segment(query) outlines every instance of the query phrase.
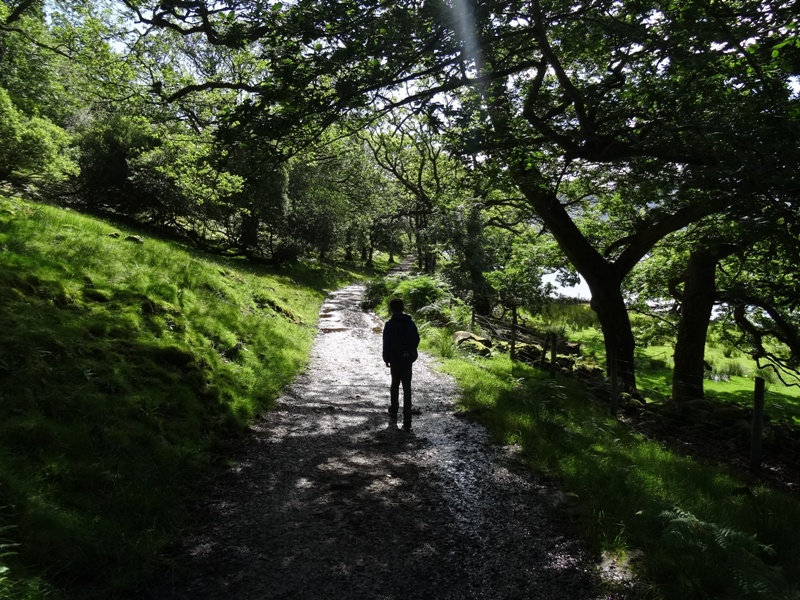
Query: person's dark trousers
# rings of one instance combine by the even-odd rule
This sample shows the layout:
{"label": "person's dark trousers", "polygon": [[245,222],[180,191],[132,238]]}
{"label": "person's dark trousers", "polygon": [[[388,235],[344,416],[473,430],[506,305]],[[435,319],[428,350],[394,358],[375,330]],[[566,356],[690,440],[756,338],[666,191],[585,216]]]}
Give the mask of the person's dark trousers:
{"label": "person's dark trousers", "polygon": [[399,388],[402,382],[403,390],[403,414],[404,424],[410,425],[411,421],[411,393],[412,363],[392,362],[390,369],[391,374],[390,397],[390,415],[397,416],[399,408]]}

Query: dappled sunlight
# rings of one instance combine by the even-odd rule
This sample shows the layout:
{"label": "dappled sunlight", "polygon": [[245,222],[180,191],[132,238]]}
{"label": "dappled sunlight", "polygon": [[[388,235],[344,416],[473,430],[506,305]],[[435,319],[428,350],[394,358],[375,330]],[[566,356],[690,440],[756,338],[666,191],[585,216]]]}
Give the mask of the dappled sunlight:
{"label": "dappled sunlight", "polygon": [[[262,573],[269,572],[269,598],[314,589],[316,597],[335,598],[346,588],[348,598],[431,598],[431,590],[448,590],[446,598],[469,598],[479,589],[500,598],[514,590],[522,597],[535,588],[553,598],[593,599],[584,550],[548,519],[551,497],[546,488],[508,468],[514,457],[489,442],[483,427],[453,415],[456,390],[452,381],[433,371],[427,356],[421,356],[413,371],[414,404],[422,413],[414,415],[412,432],[403,431],[387,416],[389,373],[380,359],[380,320],[357,309],[358,289],[349,288],[326,302],[326,317],[317,336],[310,365],[257,424],[246,456],[212,487],[208,524],[186,540],[187,548],[205,548],[185,583],[186,599],[218,590],[239,598],[255,597],[266,584]],[[215,568],[215,561],[225,564],[224,570]]]}
{"label": "dappled sunlight", "polygon": [[[14,516],[27,525],[14,531],[22,537],[21,561],[49,566],[59,581],[83,578],[88,586],[105,590],[152,567],[152,562],[186,521],[188,490],[209,467],[212,453],[235,441],[245,423],[268,405],[301,367],[315,332],[310,327],[300,327],[286,315],[313,323],[319,293],[232,260],[202,257],[186,248],[146,236],[133,243],[117,224],[53,208],[21,202],[0,216],[0,302],[0,376],[0,494],[6,507],[14,497]],[[238,503],[225,501],[218,507],[224,511],[236,511]],[[237,464],[234,473],[249,473],[253,463]],[[199,553],[209,553],[215,542],[199,546]],[[281,299],[290,295],[293,301],[283,306]]]}

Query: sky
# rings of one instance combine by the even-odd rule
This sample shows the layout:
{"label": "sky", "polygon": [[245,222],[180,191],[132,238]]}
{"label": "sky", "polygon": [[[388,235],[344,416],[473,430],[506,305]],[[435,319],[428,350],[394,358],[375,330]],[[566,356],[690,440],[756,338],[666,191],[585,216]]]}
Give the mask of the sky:
{"label": "sky", "polygon": [[576,297],[581,299],[588,300],[591,298],[591,294],[587,284],[581,276],[580,283],[576,286],[566,287],[559,284],[556,280],[556,274],[552,273],[544,276],[543,281],[554,285],[557,293],[569,297]]}

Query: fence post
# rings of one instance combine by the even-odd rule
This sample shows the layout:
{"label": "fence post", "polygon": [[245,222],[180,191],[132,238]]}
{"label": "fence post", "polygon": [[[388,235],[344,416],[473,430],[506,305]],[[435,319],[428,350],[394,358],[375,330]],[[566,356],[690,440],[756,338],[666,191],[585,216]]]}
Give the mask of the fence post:
{"label": "fence post", "polygon": [[515,302],[512,306],[512,321],[511,336],[510,357],[512,362],[516,360],[516,348],[517,326],[517,306]]}
{"label": "fence post", "polygon": [[551,338],[550,361],[550,379],[555,378],[556,374],[557,347],[557,338],[555,333],[551,333]]}
{"label": "fence post", "polygon": [[548,343],[550,338],[550,334],[546,333],[544,337],[541,356],[540,359],[540,363],[539,368],[543,370],[545,366],[548,346]]}
{"label": "fence post", "polygon": [[757,470],[761,467],[762,451],[762,440],[763,416],[765,401],[765,379],[756,376],[755,381],[753,415],[751,442],[750,465],[751,469]]}
{"label": "fence post", "polygon": [[476,319],[476,313],[474,292],[471,290],[467,292],[467,296],[466,301],[470,304],[471,308],[471,331],[475,332],[474,331]]}
{"label": "fence post", "polygon": [[618,374],[616,355],[614,352],[609,352],[609,356],[607,356],[608,372],[611,380],[610,383],[611,390],[610,391],[610,415],[616,417],[618,409],[619,391],[617,378]]}

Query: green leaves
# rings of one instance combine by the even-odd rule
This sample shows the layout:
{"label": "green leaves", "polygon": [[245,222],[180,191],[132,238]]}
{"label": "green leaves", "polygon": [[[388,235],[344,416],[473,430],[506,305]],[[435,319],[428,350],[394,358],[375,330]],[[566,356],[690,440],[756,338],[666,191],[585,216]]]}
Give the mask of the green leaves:
{"label": "green leaves", "polygon": [[69,148],[71,140],[67,132],[43,117],[27,117],[15,107],[5,89],[0,88],[0,179],[12,177],[17,178],[32,178],[40,181],[57,182],[77,174],[78,170]]}

